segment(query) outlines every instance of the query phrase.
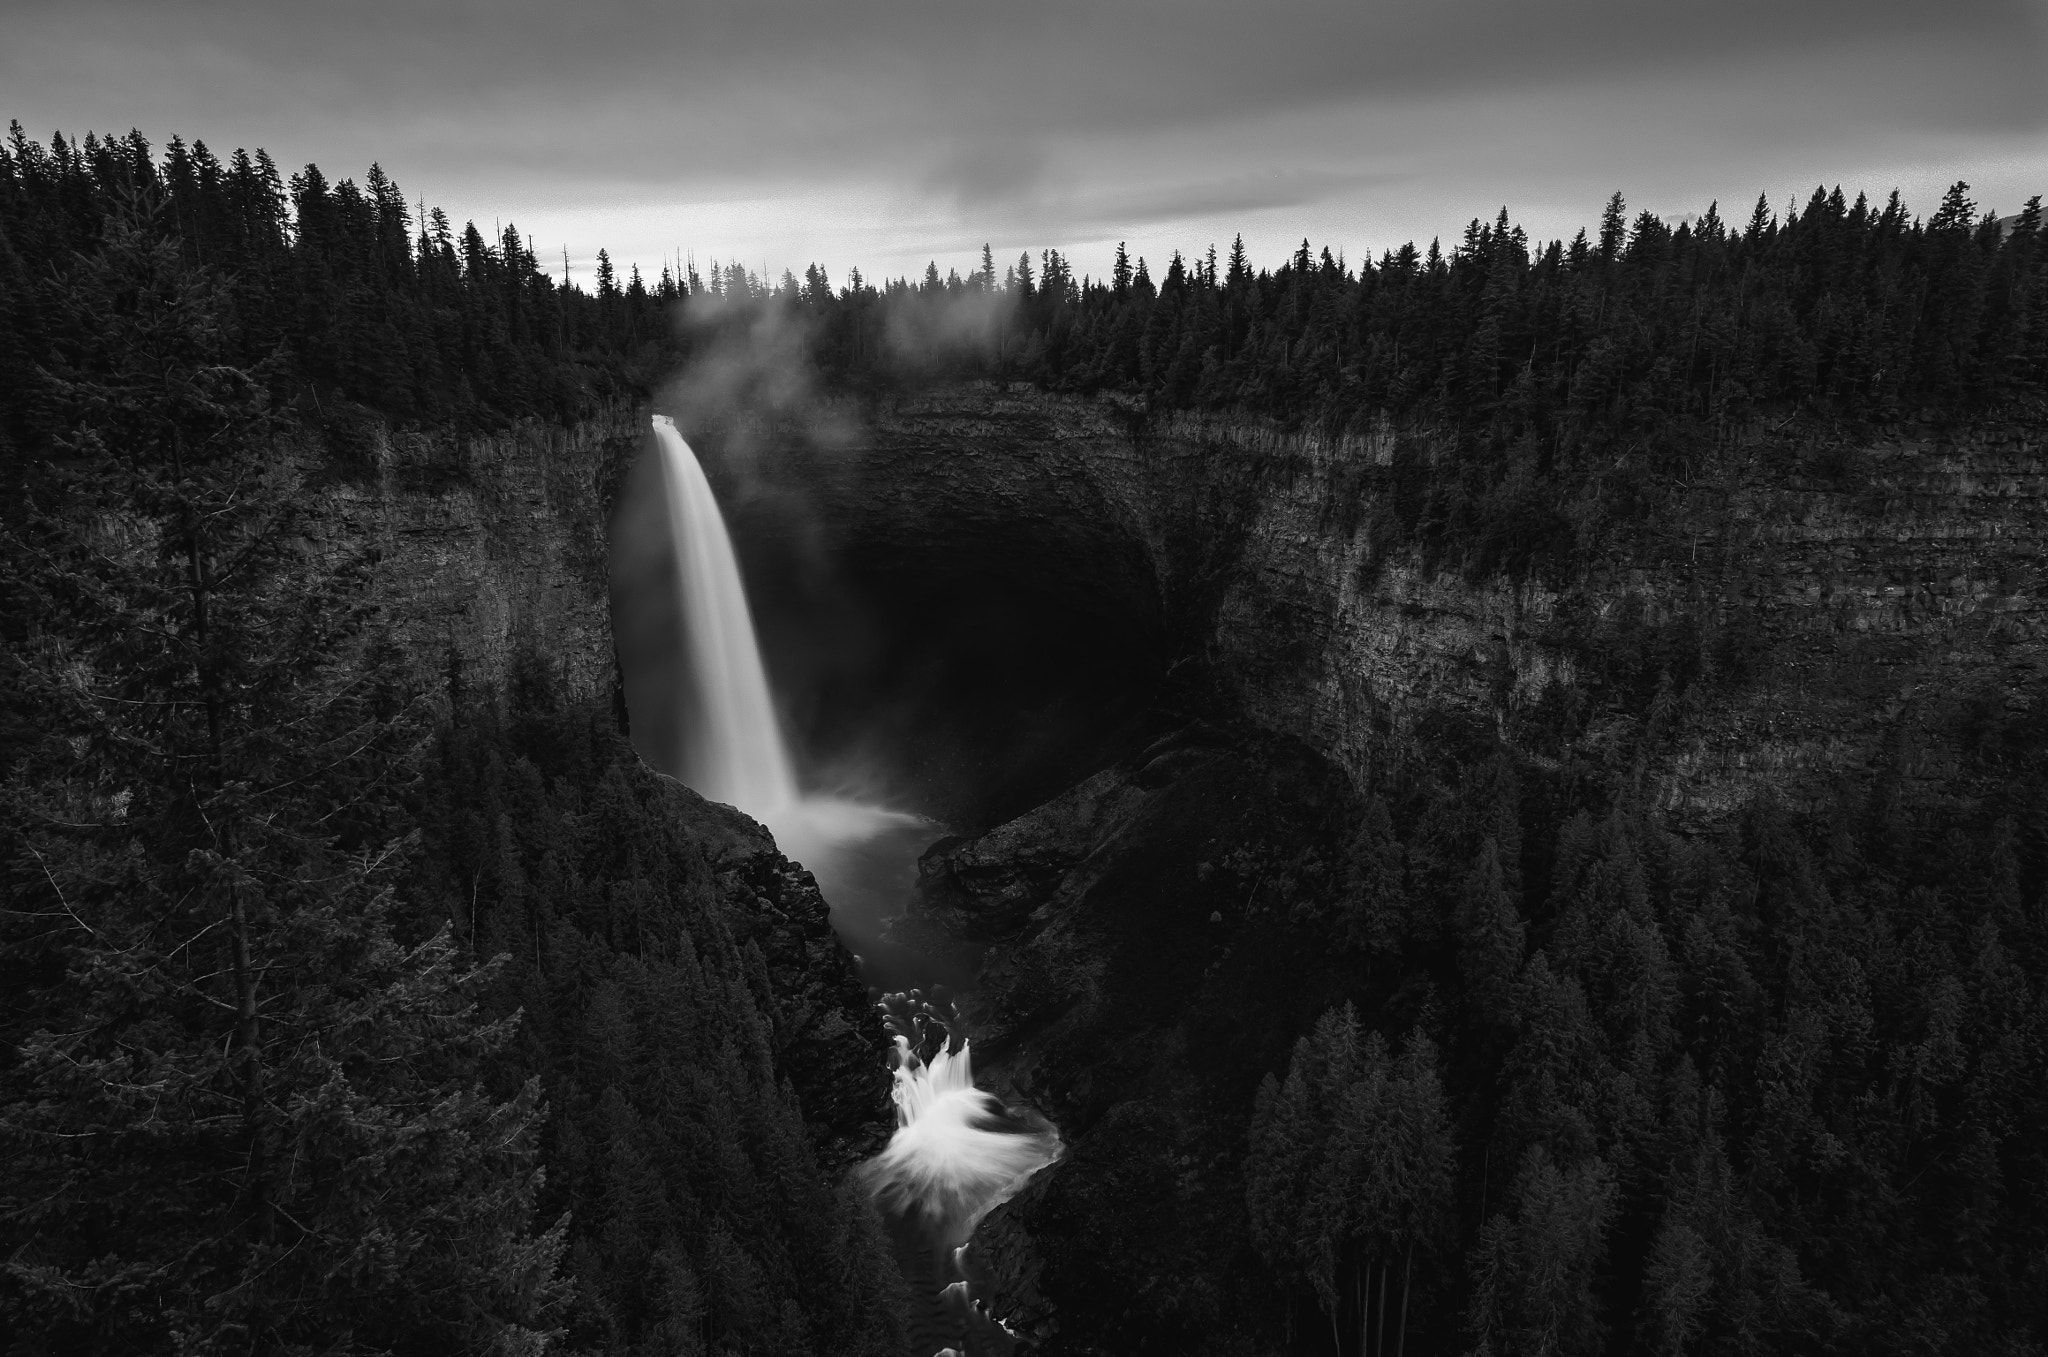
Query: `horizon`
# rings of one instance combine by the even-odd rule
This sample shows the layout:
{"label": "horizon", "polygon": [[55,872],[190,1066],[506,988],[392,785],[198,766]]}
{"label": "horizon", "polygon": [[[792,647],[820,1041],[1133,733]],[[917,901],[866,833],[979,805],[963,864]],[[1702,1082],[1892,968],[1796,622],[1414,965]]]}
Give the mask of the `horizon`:
{"label": "horizon", "polygon": [[1957,179],[2002,216],[2048,186],[2048,110],[2031,94],[2048,59],[2048,9],[2030,0],[1977,0],[1931,12],[1909,4],[1747,0],[1709,12],[1645,13],[1615,0],[1569,0],[1534,14],[1499,0],[1387,0],[1368,8],[1305,0],[1248,12],[1210,0],[934,13],[903,0],[882,0],[856,11],[800,0],[737,8],[605,0],[566,23],[531,0],[277,10],[233,0],[109,0],[84,6],[25,0],[11,17],[0,77],[29,136],[112,128],[270,150],[287,175],[310,161],[338,180],[379,164],[408,194],[465,222],[516,222],[542,260],[569,254],[571,275],[588,287],[598,249],[653,280],[665,258],[736,261],[771,279],[815,263],[833,276],[917,277],[928,262],[966,274],[987,242],[999,260],[1056,248],[1088,276],[1104,276],[1118,241],[1159,269],[1175,247],[1191,258],[1242,233],[1250,257],[1269,268],[1306,238],[1350,260],[1457,234],[1505,206],[1534,240],[1563,239],[1596,221],[1609,193],[1674,223],[1717,200],[1731,217],[1764,194],[1778,214],[1821,184],[1880,199],[1895,187],[1922,217]]}
{"label": "horizon", "polygon": [[[963,259],[943,262],[935,256],[899,272],[873,272],[855,260],[837,269],[817,258],[774,264],[712,255],[699,259],[693,250],[678,249],[660,256],[650,269],[644,260],[619,255],[600,239],[585,258],[568,253],[564,273],[577,290],[594,292],[600,256],[607,256],[622,288],[637,267],[644,285],[652,292],[666,269],[684,296],[719,290],[713,275],[722,277],[737,263],[761,289],[773,291],[790,275],[801,283],[808,269],[822,269],[835,292],[844,295],[856,270],[867,287],[882,289],[897,283],[918,284],[931,268],[943,279],[967,280],[980,271],[982,249],[989,249],[997,269],[1006,277],[1019,261],[984,242]],[[1238,231],[1230,234],[1231,243],[1243,242],[1250,271],[1262,277],[1284,266],[1305,246],[1318,256],[1330,252],[1347,276],[1356,276],[1363,261],[1377,262],[1409,245],[1420,255],[1439,247],[1448,256],[1471,225],[1491,227],[1504,212],[1511,227],[1524,230],[1532,259],[1553,245],[1568,245],[1575,235],[1597,233],[1600,212],[1561,232],[1539,234],[1515,214],[1511,204],[1501,204],[1493,213],[1475,215],[1427,239],[1413,237],[1354,255],[1343,247],[1304,236],[1277,249],[1278,259],[1264,258]],[[1910,225],[1917,227],[1929,216],[1897,185],[1883,190],[1822,182],[1779,203],[1766,191],[1734,213],[1718,198],[1696,210],[1651,214],[1672,230],[1695,223],[1713,209],[1734,234],[1760,201],[1776,226],[1796,216],[1818,194],[1839,193],[1849,204],[1864,200],[1874,212],[1896,193]],[[1191,267],[1212,252],[1225,259],[1232,245],[1213,240],[1198,247],[1174,243],[1155,255],[1131,248],[1121,239],[1106,244],[1108,255],[1100,268],[1077,267],[1075,255],[1057,244],[1023,248],[1036,270],[1048,251],[1058,251],[1082,287],[1110,278],[1116,251],[1127,249],[1132,268],[1162,274],[1177,254]],[[81,134],[59,128],[40,138],[13,118],[10,129],[49,151],[57,138],[76,148],[95,138],[103,144],[140,133],[158,164],[175,140],[194,150],[201,146],[224,163],[235,154],[269,155],[264,145],[223,148],[175,131],[159,142],[145,128],[110,134],[91,127]],[[483,225],[476,217],[461,217],[411,191],[391,175],[413,214],[414,239],[424,237],[431,213],[442,210],[455,232]],[[291,212],[290,179],[308,168],[318,168],[330,187],[357,180],[383,164],[376,160],[353,172],[311,162],[293,166],[271,157],[287,187],[285,206]],[[548,252],[514,218],[498,216],[484,243],[495,252],[507,228],[525,237],[540,272],[554,276]],[[1931,195],[1937,200],[1957,184],[1970,191],[1977,214],[2009,221],[2027,206],[1984,201],[1969,180],[1940,185]],[[1631,221],[1642,210],[1617,189]],[[687,284],[693,276],[702,280],[694,289]]]}

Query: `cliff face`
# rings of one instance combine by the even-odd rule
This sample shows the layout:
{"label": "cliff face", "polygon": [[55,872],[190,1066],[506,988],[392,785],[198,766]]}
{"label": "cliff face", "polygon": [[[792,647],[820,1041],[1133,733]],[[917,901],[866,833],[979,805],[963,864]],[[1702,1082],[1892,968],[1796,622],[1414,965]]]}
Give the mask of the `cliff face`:
{"label": "cliff face", "polygon": [[606,588],[606,520],[613,489],[640,445],[644,422],[635,407],[620,404],[568,429],[528,423],[498,434],[464,436],[445,431],[392,431],[370,416],[334,421],[309,482],[311,521],[335,558],[368,545],[380,553],[371,595],[401,646],[422,674],[441,674],[451,650],[462,654],[467,681],[487,687],[501,681],[514,648],[523,639],[554,661],[566,695],[582,701],[609,697],[614,667]]}
{"label": "cliff face", "polygon": [[[461,655],[464,683],[487,692],[505,681],[514,651],[527,645],[550,662],[564,701],[571,706],[610,703],[615,689],[615,660],[609,608],[606,528],[612,499],[646,434],[643,412],[621,404],[571,428],[528,425],[482,437],[390,429],[366,416],[306,455],[308,526],[333,563],[374,548],[369,594],[424,689],[441,694],[450,652]],[[835,1170],[876,1149],[890,1116],[882,1055],[887,1043],[848,953],[832,932],[827,905],[810,873],[782,856],[767,831],[747,817],[670,782],[675,820],[704,853],[726,899],[753,928],[744,938],[759,949],[772,990],[778,1072],[798,1088],[822,1159]]]}
{"label": "cliff face", "polygon": [[1155,651],[1162,666],[1192,661],[1232,713],[1304,741],[1355,775],[1368,770],[1380,738],[1445,711],[1499,726],[1510,737],[1546,704],[1583,713],[1567,737],[1617,751],[1634,749],[1656,703],[1618,701],[1623,686],[1656,683],[1660,666],[1695,678],[1682,735],[1659,742],[1642,771],[1660,803],[1692,823],[1716,819],[1764,784],[1794,803],[1817,778],[1888,776],[1909,794],[1954,795],[1955,750],[2030,712],[2048,668],[2048,437],[2042,430],[1891,430],[1867,439],[1763,430],[1732,436],[1702,457],[1689,483],[1660,485],[1666,508],[1632,520],[1624,511],[1589,520],[1596,566],[1564,584],[1470,577],[1387,543],[1388,504],[1446,453],[1447,439],[1425,428],[1333,441],[1187,416],[1152,422],[1100,403],[978,391],[906,399],[868,419],[861,436],[820,453],[789,436],[754,440],[763,450],[724,476],[757,534],[791,531],[757,506],[799,493],[854,568],[896,578],[971,568],[1034,592],[1072,619],[1103,619]]}
{"label": "cliff face", "polygon": [[[697,440],[733,522],[758,612],[777,626],[776,591],[845,575],[866,585],[857,610],[827,590],[796,630],[822,627],[818,672],[852,663],[868,630],[916,641],[891,678],[965,645],[975,663],[941,670],[934,694],[982,682],[965,774],[930,773],[937,794],[995,776],[1013,782],[990,833],[937,846],[922,865],[927,921],[991,944],[978,995],[977,1063],[1055,1115],[1071,1153],[988,1221],[980,1242],[999,1308],[1056,1350],[1108,1350],[1177,1334],[1193,1352],[1273,1300],[1244,1234],[1241,1161],[1252,1092],[1356,967],[1315,909],[1342,893],[1362,817],[1354,789],[1408,733],[1447,720],[1498,733],[1535,767],[1575,760],[1637,783],[1682,826],[1709,827],[1763,787],[1790,802],[1845,776],[1908,798],[1967,801],[1987,774],[1977,754],[2036,726],[2048,647],[2044,441],[2039,432],[1895,431],[1858,441],[1758,429],[1709,450],[1651,513],[1620,506],[1581,521],[1594,565],[1563,580],[1518,582],[1426,562],[1398,531],[1414,491],[1447,456],[1448,437],[1419,428],[1332,443],[1224,421],[1144,419],[1106,404],[967,390],[898,401],[816,440],[795,427],[730,431]],[[600,695],[612,681],[601,540],[604,494],[640,432],[624,412],[586,432],[497,441],[470,450],[487,475],[446,472],[443,446],[384,447],[369,475],[323,488],[334,528],[387,544],[381,582],[417,663],[436,668],[451,641],[486,680],[528,628],[578,692]],[[759,943],[792,1027],[778,1036],[807,1106],[837,1119],[831,1152],[854,1155],[881,1065],[859,1066],[876,1041],[806,879],[738,830],[725,887],[762,922]],[[1167,708],[1174,734],[1093,718],[1091,702]],[[1093,665],[1100,671],[1048,711],[1017,693]],[[1014,737],[1035,720],[1064,748],[1041,758]],[[914,705],[900,727],[915,734],[935,710]]]}
{"label": "cliff face", "polygon": [[[938,574],[1039,597],[1050,620],[1023,646],[1064,647],[1067,629],[1132,648],[1171,733],[1103,745],[1066,791],[973,837],[939,843],[922,860],[915,921],[987,944],[973,996],[977,1069],[1054,1117],[1070,1152],[982,1225],[974,1250],[978,1292],[1046,1352],[1277,1350],[1285,1322],[1273,1273],[1251,1247],[1243,1163],[1255,1088],[1336,998],[1360,995],[1409,1022],[1436,1004],[1433,974],[1388,963],[1367,938],[1376,864],[1399,879],[1402,845],[1369,837],[1371,809],[1358,796],[1385,757],[1431,748],[1444,730],[1499,737],[1522,772],[1638,788],[1681,829],[1712,829],[1761,789],[1792,804],[1850,782],[1906,800],[1969,803],[1997,774],[1999,743],[2036,737],[2048,624],[2043,439],[2036,433],[1894,431],[1856,443],[1759,429],[1702,452],[1684,483],[1630,481],[1625,466],[1578,521],[1586,569],[1546,582],[1430,565],[1409,542],[1419,489],[1452,472],[1448,435],[1416,428],[1334,443],[1197,418],[1149,423],[1101,404],[980,392],[913,398],[871,415],[859,436],[820,450],[791,432],[753,431],[751,459],[723,466],[724,483],[756,537],[797,539],[801,523],[826,525],[835,560],[874,579],[878,597]],[[1420,883],[1414,906],[1435,930],[1453,913],[1454,874]],[[805,514],[770,512],[801,496]]]}
{"label": "cliff face", "polygon": [[[1306,450],[1303,468],[1260,500],[1241,567],[1210,634],[1249,711],[1300,734],[1352,768],[1367,761],[1373,724],[1399,725],[1445,702],[1499,720],[1578,691],[1600,705],[1619,651],[1661,648],[1664,663],[1710,669],[1674,747],[1660,748],[1644,772],[1662,805],[1694,823],[1723,815],[1765,784],[1793,803],[1817,780],[1891,773],[1913,794],[1943,794],[1965,726],[2019,717],[2036,702],[2048,653],[2048,519],[2043,519],[2048,443],[2040,434],[1899,431],[1861,445],[1795,443],[1760,436],[1725,449],[1712,475],[1677,491],[1675,511],[1613,543],[1587,576],[1562,587],[1467,581],[1401,559],[1369,572],[1370,532],[1316,532],[1341,511],[1346,459],[1389,460],[1393,440],[1362,448]],[[1580,739],[1620,743],[1643,718],[1595,714]]]}

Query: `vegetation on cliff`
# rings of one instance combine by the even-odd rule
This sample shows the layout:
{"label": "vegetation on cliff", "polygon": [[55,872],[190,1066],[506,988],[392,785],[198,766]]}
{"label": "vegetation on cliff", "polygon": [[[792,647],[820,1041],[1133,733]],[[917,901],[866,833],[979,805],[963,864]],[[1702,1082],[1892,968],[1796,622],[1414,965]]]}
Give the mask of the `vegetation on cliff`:
{"label": "vegetation on cliff", "polygon": [[[979,985],[989,1051],[1061,1125],[1069,1157],[992,1222],[997,1302],[1053,1354],[1160,1349],[1212,1353],[2038,1353],[2048,1346],[2048,1167],[2039,1133],[2048,1100],[2048,738],[2025,717],[1967,753],[1997,789],[1944,802],[1902,798],[1896,769],[1798,808],[1764,797],[1710,832],[1679,830],[1631,778],[1583,747],[1545,766],[1481,721],[1435,723],[1392,741],[1362,787],[1293,742],[1199,727],[1170,736],[1096,780],[1049,815],[1037,834],[942,848],[930,861],[950,911],[996,939]],[[1016,908],[1013,870],[1058,858],[1029,915]]]}
{"label": "vegetation on cliff", "polygon": [[302,371],[252,337],[231,276],[196,259],[144,194],[96,222],[94,243],[10,316],[9,416],[19,420],[0,543],[0,1216],[0,1348],[8,1352],[534,1352],[551,1345],[615,1352],[896,1351],[895,1285],[861,1199],[835,1189],[832,1174],[883,1121],[879,1034],[814,888],[750,824],[731,822],[639,765],[606,712],[567,709],[529,654],[506,692],[465,692],[452,669],[444,702],[369,604],[374,550],[331,551],[304,517],[299,422],[274,397]]}
{"label": "vegetation on cliff", "polygon": [[539,1154],[549,1176],[539,1195],[540,1217],[567,1220],[565,1272],[575,1289],[563,1313],[572,1347],[624,1353],[829,1351],[880,1356],[899,1352],[898,1283],[864,1196],[838,1174],[887,1129],[879,1025],[828,925],[816,888],[748,822],[647,771],[604,711],[568,709],[554,696],[546,664],[525,654],[505,694],[452,694],[454,721],[440,730],[421,765],[417,809],[429,852],[414,880],[421,909],[451,924],[466,953],[502,958],[485,990],[486,1012],[520,1016],[516,1034],[486,1072],[499,1084],[541,1074],[549,1109]]}

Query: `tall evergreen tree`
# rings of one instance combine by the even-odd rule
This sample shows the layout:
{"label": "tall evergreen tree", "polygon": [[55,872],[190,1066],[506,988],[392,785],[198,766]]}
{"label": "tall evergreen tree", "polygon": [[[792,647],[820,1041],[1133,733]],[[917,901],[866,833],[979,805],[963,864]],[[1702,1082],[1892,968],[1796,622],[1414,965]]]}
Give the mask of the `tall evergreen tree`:
{"label": "tall evergreen tree", "polygon": [[478,1064],[510,1031],[478,1018],[471,996],[481,976],[430,923],[410,934],[396,890],[409,850],[392,783],[419,734],[416,707],[380,677],[391,672],[359,596],[360,561],[318,562],[297,523],[297,489],[261,375],[233,365],[225,286],[153,229],[141,194],[108,222],[103,247],[49,287],[54,327],[24,499],[6,515],[11,726],[0,820],[9,907],[0,944],[10,980],[3,1035],[16,1055],[0,1071],[0,1311],[5,1327],[64,1351],[476,1351],[539,1346],[559,1302],[560,1231],[535,1236],[537,1085],[501,1101],[476,1086]]}

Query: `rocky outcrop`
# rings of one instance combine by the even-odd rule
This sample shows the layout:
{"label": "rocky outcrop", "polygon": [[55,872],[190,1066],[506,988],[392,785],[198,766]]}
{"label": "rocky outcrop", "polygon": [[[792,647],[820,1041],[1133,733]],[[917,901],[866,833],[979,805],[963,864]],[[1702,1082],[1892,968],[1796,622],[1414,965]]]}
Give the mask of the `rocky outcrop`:
{"label": "rocky outcrop", "polygon": [[880,1054],[889,1045],[878,1015],[848,953],[832,929],[828,905],[811,873],[781,855],[767,830],[734,808],[708,801],[681,784],[668,781],[678,817],[707,856],[737,922],[734,938],[759,949],[770,988],[777,1070],[796,1088],[822,1164],[835,1173],[876,1152],[886,1140],[894,1118]]}
{"label": "rocky outcrop", "polygon": [[976,1068],[1053,1118],[1069,1148],[1065,1158],[987,1220],[970,1253],[978,1287],[1019,1332],[1059,1352],[1230,1350],[1215,1326],[1256,1310],[1264,1275],[1242,1226],[1242,1129],[1254,1090],[1349,960],[1310,929],[1287,926],[1304,907],[1325,905],[1336,892],[1345,840],[1358,812],[1346,776],[1299,742],[1198,726],[1166,736],[1011,825],[978,840],[935,846],[923,863],[927,908],[992,941],[974,1000]]}
{"label": "rocky outcrop", "polygon": [[1036,808],[977,838],[942,840],[920,859],[918,887],[920,914],[950,934],[980,943],[1012,938],[1056,895],[1069,872],[1097,851],[1144,799],[1140,788],[1113,769],[1103,770]]}

